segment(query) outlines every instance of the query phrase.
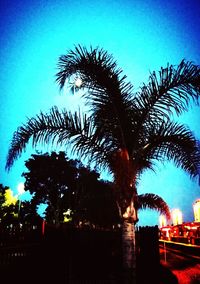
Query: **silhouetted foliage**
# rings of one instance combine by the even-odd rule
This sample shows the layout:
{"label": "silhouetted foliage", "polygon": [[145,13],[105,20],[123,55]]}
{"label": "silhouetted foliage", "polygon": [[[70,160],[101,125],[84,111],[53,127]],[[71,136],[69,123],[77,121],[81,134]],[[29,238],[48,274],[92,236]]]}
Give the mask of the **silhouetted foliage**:
{"label": "silhouetted foliage", "polygon": [[63,218],[63,212],[72,206],[68,203],[70,203],[70,198],[66,198],[67,195],[69,195],[70,189],[75,186],[75,182],[77,174],[76,161],[66,159],[64,152],[60,152],[59,154],[52,152],[50,156],[48,153],[42,155],[38,155],[34,154],[29,160],[24,163],[29,172],[22,173],[25,178],[25,189],[31,191],[29,192],[34,193],[31,203],[36,208],[41,203],[45,203],[49,206],[46,211],[46,217],[47,221],[54,223],[59,223]]}
{"label": "silhouetted foliage", "polygon": [[[27,224],[36,225],[40,222],[41,224],[41,218],[37,212],[37,207],[35,203],[31,201],[24,201],[20,203],[19,218],[19,222],[23,224]],[[18,207],[19,205],[19,200],[18,202]]]}
{"label": "silhouetted foliage", "polygon": [[74,221],[78,220],[85,224],[88,221],[95,225],[103,226],[107,226],[119,223],[120,221],[118,210],[115,199],[112,185],[113,184],[105,181],[99,180],[99,174],[94,171],[90,171],[88,168],[82,167],[79,170],[79,175],[77,181],[77,189],[75,193]]}
{"label": "silhouetted foliage", "polygon": [[[73,224],[77,224],[81,223],[84,224],[88,222],[93,224],[102,226],[115,223],[119,221],[118,212],[113,194],[112,188],[109,183],[99,180],[99,174],[83,166],[81,162],[77,160],[68,159],[63,151],[58,153],[53,152],[50,154],[35,154],[24,163],[28,171],[23,173],[25,180],[25,189],[34,194],[31,201],[31,208],[27,207],[30,212],[35,211],[40,203],[46,203],[48,206],[46,210],[46,217],[47,222],[57,224],[63,221],[63,214],[69,210],[70,210]],[[28,211],[26,212],[27,218],[30,215]]]}

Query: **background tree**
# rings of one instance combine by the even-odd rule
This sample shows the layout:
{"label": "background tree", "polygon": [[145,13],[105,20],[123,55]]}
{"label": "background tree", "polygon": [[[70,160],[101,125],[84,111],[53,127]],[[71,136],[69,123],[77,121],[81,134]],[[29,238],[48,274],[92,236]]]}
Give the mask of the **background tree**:
{"label": "background tree", "polygon": [[71,207],[70,202],[70,194],[71,194],[70,190],[75,187],[76,178],[77,174],[76,161],[67,159],[64,152],[59,152],[59,154],[53,152],[49,155],[47,152],[46,154],[32,155],[32,158],[25,162],[25,165],[29,172],[24,172],[23,175],[25,178],[25,189],[30,191],[30,193],[35,193],[31,201],[32,205],[37,209],[38,204],[44,203],[48,205],[46,212],[46,218],[47,222],[51,223],[58,224],[63,220],[63,212]]}
{"label": "background tree", "polygon": [[41,224],[42,220],[42,219],[39,215],[37,211],[37,207],[34,201],[33,203],[31,199],[30,201],[25,201],[21,202],[20,206],[19,219],[20,223],[24,225],[36,225]]}
{"label": "background tree", "polygon": [[[99,180],[99,174],[93,170],[86,168],[79,160],[71,160],[67,158],[64,152],[59,152],[59,154],[53,152],[50,154],[47,153],[34,155],[24,163],[29,171],[22,174],[25,178],[25,189],[30,191],[33,195],[29,208],[23,201],[20,216],[27,219],[31,214],[31,212],[36,212],[39,204],[46,203],[48,206],[46,210],[46,220],[50,223],[59,223],[63,221],[63,214],[69,210],[72,215],[72,222],[77,225],[81,222],[102,226],[106,224],[116,223],[117,219],[116,210],[116,205],[113,196],[111,187],[108,188],[107,183]],[[115,205],[115,210],[109,210]],[[57,216],[56,209],[59,214]]]}
{"label": "background tree", "polygon": [[89,162],[93,162],[102,168],[108,168],[113,175],[115,187],[115,195],[123,228],[124,252],[124,267],[128,271],[126,279],[131,281],[135,268],[134,250],[135,246],[135,225],[138,220],[137,212],[139,207],[137,188],[137,182],[144,170],[153,169],[156,161],[172,160],[177,167],[182,167],[192,178],[198,175],[200,156],[198,145],[193,133],[184,125],[174,122],[173,117],[174,113],[178,116],[189,109],[191,100],[198,103],[200,91],[200,67],[191,62],[182,61],[177,67],[171,65],[161,69],[158,75],[154,72],[150,74],[149,82],[141,87],[138,92],[134,94],[132,85],[122,73],[112,56],[102,49],[96,48],[88,49],[78,46],[59,58],[59,71],[57,75],[57,81],[61,90],[73,75],[81,80],[80,88],[85,88],[83,95],[89,108],[87,115],[78,111],[74,113],[65,110],[61,112],[55,106],[51,109],[50,114],[41,113],[35,118],[30,119],[14,133],[7,160],[7,168],[10,168],[14,161],[25,148],[30,138],[33,137],[33,147],[39,142],[68,146],[72,144],[72,149],[79,157],[86,158]]}
{"label": "background tree", "polygon": [[112,184],[105,181],[99,179],[99,174],[95,171],[85,167],[80,167],[79,171],[76,190],[74,196],[74,215],[73,217],[75,222],[87,223],[92,224],[96,226],[103,227],[109,227],[120,222],[119,217],[118,211],[115,200],[114,195]]}
{"label": "background tree", "polygon": [[[114,195],[113,184],[99,179],[100,175],[96,171],[84,166],[79,160],[69,160],[63,151],[58,154],[53,152],[50,154],[46,153],[44,154],[32,155],[32,158],[25,162],[28,172],[24,172],[23,175],[25,178],[25,188],[33,194],[32,201],[21,204],[20,215],[20,220],[26,222],[32,222],[38,219],[37,210],[38,205],[45,202],[48,206],[46,210],[45,218],[48,223],[58,224],[63,221],[64,213],[70,210],[72,223],[76,226],[80,224],[87,224],[90,226],[109,227],[120,223],[119,214]],[[140,209],[148,207],[156,209],[161,213],[168,214],[168,208],[165,202],[156,195],[150,200],[150,195],[142,195]],[[55,210],[60,213],[58,216]]]}
{"label": "background tree", "polygon": [[12,224],[16,224],[18,221],[18,204],[17,199],[13,194],[12,190],[7,186],[2,186],[4,185],[0,184],[0,221],[2,225],[6,226]]}

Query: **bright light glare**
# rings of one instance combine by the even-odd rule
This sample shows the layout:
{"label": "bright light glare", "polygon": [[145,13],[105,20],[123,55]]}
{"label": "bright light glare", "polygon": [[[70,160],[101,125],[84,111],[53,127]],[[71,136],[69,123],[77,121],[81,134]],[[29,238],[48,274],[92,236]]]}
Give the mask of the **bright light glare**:
{"label": "bright light glare", "polygon": [[160,227],[165,227],[167,224],[166,217],[164,215],[160,215],[159,220]]}
{"label": "bright light glare", "polygon": [[183,219],[182,212],[181,213],[180,209],[173,209],[172,214],[173,225],[174,225],[182,224],[183,223]]}
{"label": "bright light glare", "polygon": [[83,82],[82,81],[80,78],[77,78],[75,81],[75,86],[79,88],[80,88]]}
{"label": "bright light glare", "polygon": [[23,194],[25,192],[24,187],[24,182],[23,184],[22,182],[18,184],[17,190],[19,195]]}
{"label": "bright light glare", "polygon": [[194,214],[194,218],[195,222],[200,222],[200,199],[198,199],[198,201],[197,199],[193,205]]}

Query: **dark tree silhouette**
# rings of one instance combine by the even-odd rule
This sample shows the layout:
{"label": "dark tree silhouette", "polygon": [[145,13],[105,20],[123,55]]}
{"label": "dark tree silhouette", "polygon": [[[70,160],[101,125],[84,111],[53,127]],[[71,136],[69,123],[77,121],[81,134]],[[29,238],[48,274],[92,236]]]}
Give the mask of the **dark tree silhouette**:
{"label": "dark tree silhouette", "polygon": [[24,225],[37,225],[42,223],[42,219],[39,215],[37,211],[37,204],[31,200],[29,201],[22,201],[20,204],[20,212],[19,209],[19,200],[17,204],[18,209],[19,219],[20,223],[21,223]]}
{"label": "dark tree silhouette", "polygon": [[34,193],[33,197],[31,201],[32,205],[36,208],[41,203],[46,203],[48,206],[46,212],[46,216],[47,222],[51,223],[58,224],[63,220],[63,212],[70,208],[71,208],[71,200],[72,188],[76,188],[77,168],[77,161],[67,159],[64,152],[59,152],[59,154],[53,152],[49,155],[48,153],[38,155],[34,154],[30,159],[25,162],[25,165],[29,172],[24,172],[23,175],[25,178],[25,189],[30,191],[30,193]]}
{"label": "dark tree silhouette", "polygon": [[77,220],[83,224],[88,222],[93,225],[101,227],[109,227],[120,222],[117,205],[116,204],[112,184],[102,180],[99,180],[99,174],[93,170],[92,171],[82,166],[79,170],[79,174],[77,182],[77,188],[74,195],[75,196],[74,213],[74,220]]}
{"label": "dark tree silhouette", "polygon": [[30,207],[23,203],[20,216],[26,219],[30,217],[30,212],[35,211],[40,203],[46,203],[48,206],[46,212],[46,219],[48,223],[57,224],[63,221],[63,215],[69,208],[71,211],[73,224],[77,226],[80,222],[83,224],[89,223],[94,225],[105,226],[119,223],[119,217],[111,186],[106,182],[99,180],[99,174],[93,170],[85,167],[80,161],[67,158],[64,152],[59,152],[59,154],[52,152],[50,155],[49,153],[33,155],[30,159],[25,162],[26,167],[28,171],[23,173],[25,180],[25,189],[30,191],[33,195],[30,203]]}

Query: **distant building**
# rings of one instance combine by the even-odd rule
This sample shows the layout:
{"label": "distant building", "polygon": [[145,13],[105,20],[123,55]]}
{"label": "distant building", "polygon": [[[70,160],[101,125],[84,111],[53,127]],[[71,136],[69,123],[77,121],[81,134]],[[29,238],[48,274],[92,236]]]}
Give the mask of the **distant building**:
{"label": "distant building", "polygon": [[200,222],[200,199],[198,199],[194,202],[193,206],[194,214],[194,221],[196,222]]}

